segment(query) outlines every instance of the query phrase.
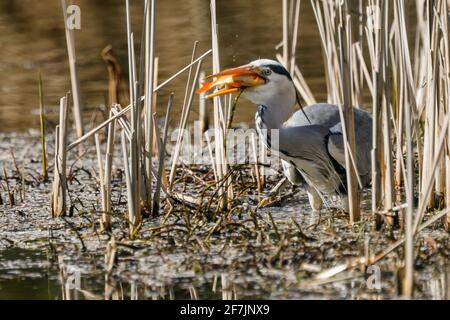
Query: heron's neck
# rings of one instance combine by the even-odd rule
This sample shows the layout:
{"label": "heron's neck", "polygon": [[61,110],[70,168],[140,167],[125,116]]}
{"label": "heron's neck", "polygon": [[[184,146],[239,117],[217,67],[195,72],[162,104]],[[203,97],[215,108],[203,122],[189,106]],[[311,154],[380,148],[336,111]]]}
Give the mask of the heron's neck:
{"label": "heron's neck", "polygon": [[264,125],[266,129],[277,129],[281,128],[286,121],[299,109],[294,102],[292,105],[285,104],[287,105],[276,105],[272,104],[258,105],[257,108],[257,112],[256,116],[257,120],[261,121],[263,125]]}

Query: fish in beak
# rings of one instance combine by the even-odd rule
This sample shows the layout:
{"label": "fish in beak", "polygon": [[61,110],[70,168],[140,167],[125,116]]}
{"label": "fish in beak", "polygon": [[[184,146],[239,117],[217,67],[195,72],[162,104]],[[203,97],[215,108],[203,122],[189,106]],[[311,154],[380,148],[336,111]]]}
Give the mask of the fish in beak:
{"label": "fish in beak", "polygon": [[246,88],[261,85],[266,83],[266,79],[260,75],[258,68],[250,65],[246,65],[235,68],[227,69],[219,73],[208,76],[204,79],[212,79],[212,81],[203,82],[201,88],[196,92],[199,93],[206,92],[214,88],[218,88],[219,90],[206,96],[207,99],[222,95],[241,91]]}

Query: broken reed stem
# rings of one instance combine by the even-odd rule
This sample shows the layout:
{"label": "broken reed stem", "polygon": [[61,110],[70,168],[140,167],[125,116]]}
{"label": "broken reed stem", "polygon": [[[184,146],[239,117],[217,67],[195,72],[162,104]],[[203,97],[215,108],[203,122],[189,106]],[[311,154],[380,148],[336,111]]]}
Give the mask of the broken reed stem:
{"label": "broken reed stem", "polygon": [[[115,121],[112,121],[108,126],[107,145],[106,150],[105,161],[104,188],[104,194],[105,194],[102,205],[103,212],[102,217],[102,226],[103,230],[107,231],[111,231],[112,226],[111,223],[111,217],[112,209],[111,204],[112,190],[111,181],[113,156],[114,152],[115,130]],[[113,111],[110,112],[110,118],[113,114]]]}
{"label": "broken reed stem", "polygon": [[56,128],[55,135],[56,133],[55,145],[57,149],[55,153],[54,176],[52,196],[52,217],[58,217],[65,216],[66,212],[67,183],[66,178],[67,137],[67,112],[70,96],[70,92],[60,99],[60,117],[59,124]]}
{"label": "broken reed stem", "polygon": [[125,176],[126,184],[128,212],[129,230],[130,236],[134,231],[134,217],[136,216],[135,211],[135,203],[133,199],[133,192],[131,179],[130,174],[130,170],[128,153],[127,148],[127,140],[124,132],[122,129],[121,134],[121,140],[123,157]]}
{"label": "broken reed stem", "polygon": [[107,68],[108,76],[108,105],[110,106],[121,103],[122,100],[120,92],[121,92],[121,79],[122,73],[121,66],[116,58],[113,54],[111,45],[107,45],[102,51],[101,55],[106,64]]}
{"label": "broken reed stem", "polygon": [[[203,133],[207,131],[209,127],[209,120],[207,106],[207,102],[205,98],[205,94],[206,93],[202,92],[199,95],[199,115],[200,131]],[[199,82],[199,88],[201,88],[202,84],[202,79],[206,78],[205,77],[205,73],[202,71],[200,74],[198,84]],[[204,146],[203,145],[203,139],[200,139],[200,147]]]}
{"label": "broken reed stem", "polygon": [[98,133],[97,132],[94,136],[95,138],[95,142],[97,157],[98,166],[100,191],[102,207],[102,216],[101,221],[102,229],[106,229],[107,228],[103,227],[106,213],[105,209],[106,209],[107,196],[106,191],[106,185],[105,180],[103,163],[101,150],[100,143],[100,138]]}
{"label": "broken reed stem", "polygon": [[81,98],[81,94],[78,74],[77,69],[77,64],[76,55],[74,34],[73,30],[68,27],[67,22],[67,7],[66,0],[61,0],[64,19],[65,34],[68,53],[71,81],[72,94],[73,106],[73,114],[77,137],[83,136],[83,126],[82,115]]}
{"label": "broken reed stem", "polygon": [[[172,92],[169,97],[166,113],[163,131],[162,139],[162,143],[158,144],[160,146],[159,151],[159,158],[157,179],[155,192],[152,212],[155,217],[159,214],[160,197],[162,180],[162,175],[166,173],[163,172],[166,152],[166,147],[168,131],[168,127],[171,113],[172,109],[173,99],[174,93]],[[155,125],[156,128],[156,122]]]}
{"label": "broken reed stem", "polygon": [[43,87],[42,83],[41,70],[39,70],[39,74],[38,76],[39,80],[38,83],[39,91],[40,123],[41,145],[42,150],[41,154],[42,168],[41,174],[44,181],[48,180],[48,164],[46,148],[45,124],[44,98],[43,97]]}

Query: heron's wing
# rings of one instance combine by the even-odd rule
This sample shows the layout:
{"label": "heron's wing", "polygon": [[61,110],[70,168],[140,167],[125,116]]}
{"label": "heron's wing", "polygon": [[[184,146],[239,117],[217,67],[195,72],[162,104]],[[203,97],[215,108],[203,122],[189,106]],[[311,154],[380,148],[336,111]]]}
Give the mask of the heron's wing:
{"label": "heron's wing", "polygon": [[279,129],[279,139],[272,138],[272,148],[278,151],[281,157],[295,167],[304,176],[308,183],[312,184],[322,191],[330,192],[339,191],[341,184],[341,179],[335,168],[327,148],[327,139],[329,135],[329,129],[323,126],[317,125],[310,125],[306,126],[290,127]]}
{"label": "heron's wing", "polygon": [[[372,124],[371,119],[368,119],[359,117],[355,117],[355,131],[356,153],[356,164],[363,184],[365,185],[370,181],[371,161],[370,153],[372,145]],[[339,123],[331,128],[327,146],[329,154],[343,167],[345,168],[345,151],[341,123]]]}
{"label": "heron's wing", "polygon": [[[302,108],[312,123],[309,123],[301,110],[296,111],[284,125],[286,127],[291,127],[309,125],[320,125],[330,129],[341,122],[339,108],[337,105],[325,103],[319,103]],[[356,130],[367,131],[367,128],[371,133],[372,119],[370,114],[363,110],[357,107],[353,108],[355,121]]]}
{"label": "heron's wing", "polygon": [[[341,121],[339,111],[339,106],[325,103],[319,103],[303,108],[306,114],[310,120],[312,125],[317,127],[321,127],[322,134],[324,129],[328,129],[323,139],[326,140],[325,136],[329,134],[328,141],[326,145],[327,150],[332,159],[336,161],[341,167],[345,168],[345,153],[343,145]],[[363,183],[366,184],[370,181],[370,176],[371,164],[370,153],[372,145],[372,119],[369,113],[359,108],[353,108],[355,123],[355,131],[357,150],[357,166]],[[296,127],[311,127],[303,113],[299,109],[284,125],[285,128]],[[310,139],[317,145],[319,139],[309,136],[308,133],[298,131],[298,134],[306,134],[300,141],[304,141]],[[308,153],[312,143],[307,143],[306,148]],[[309,129],[304,130],[309,132]]]}
{"label": "heron's wing", "polygon": [[[304,113],[308,116],[308,120],[301,110],[296,111],[291,117],[285,124],[286,127],[292,127],[310,125],[320,125],[325,127],[330,128],[340,122],[340,118],[338,106],[336,105],[324,103],[317,103],[319,104],[310,105],[303,108]],[[309,119],[311,123],[308,122]]]}
{"label": "heron's wing", "polygon": [[325,140],[329,130],[325,127],[318,125],[304,125],[306,126],[301,126],[281,128],[277,131],[279,132],[278,147],[274,145],[275,141],[272,141],[272,147],[276,149],[281,153],[289,157],[305,159],[306,160],[313,161],[319,157],[326,155]]}
{"label": "heron's wing", "polygon": [[284,174],[290,182],[291,184],[295,185],[299,185],[303,183],[304,181],[303,176],[302,178],[301,174],[294,165],[284,160],[280,160],[283,168],[283,172]]}

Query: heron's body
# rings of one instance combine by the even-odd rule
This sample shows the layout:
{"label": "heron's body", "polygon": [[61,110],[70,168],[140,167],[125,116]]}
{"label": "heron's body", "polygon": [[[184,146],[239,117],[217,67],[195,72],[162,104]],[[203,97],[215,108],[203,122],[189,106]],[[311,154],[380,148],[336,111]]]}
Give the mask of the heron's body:
{"label": "heron's body", "polygon": [[[320,103],[303,108],[304,113],[300,110],[293,112],[289,118],[277,128],[270,128],[266,123],[264,114],[268,107],[259,105],[255,117],[256,129],[268,147],[277,152],[283,161],[284,174],[292,184],[301,184],[304,179],[310,187],[309,189],[310,197],[316,197],[315,202],[321,202],[320,195],[330,195],[335,194],[346,195],[345,152],[343,148],[343,141],[341,121],[338,106],[330,104]],[[361,181],[364,186],[370,182],[371,167],[370,154],[372,129],[372,119],[368,113],[358,108],[354,108],[355,130],[357,149],[357,166]],[[279,129],[279,145],[275,146],[273,142],[268,143],[264,129]],[[315,205],[317,210],[321,203]]]}
{"label": "heron's body", "polygon": [[[339,107],[335,105],[322,103],[299,109],[297,92],[289,72],[278,62],[267,59],[260,59],[240,67],[226,70],[215,75],[216,80],[205,84],[204,91],[219,85],[225,86],[223,90],[216,91],[212,96],[243,90],[243,95],[255,104],[257,108],[255,119],[257,131],[267,147],[278,153],[282,160],[285,174],[291,183],[298,184],[304,179],[308,185],[308,194],[311,205],[314,209],[321,209],[324,195],[336,195],[346,196],[346,165],[342,126]],[[372,140],[372,119],[368,113],[358,108],[353,108],[355,122],[356,156],[355,160],[361,183],[365,185],[370,182],[371,165],[370,156]],[[273,129],[277,130],[279,139],[275,139],[271,133]]]}

